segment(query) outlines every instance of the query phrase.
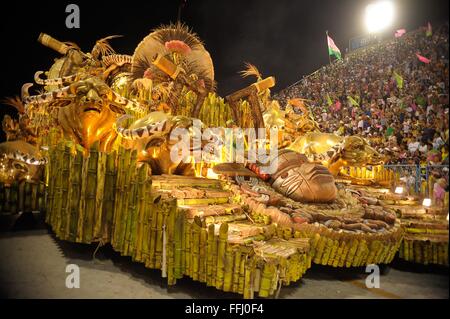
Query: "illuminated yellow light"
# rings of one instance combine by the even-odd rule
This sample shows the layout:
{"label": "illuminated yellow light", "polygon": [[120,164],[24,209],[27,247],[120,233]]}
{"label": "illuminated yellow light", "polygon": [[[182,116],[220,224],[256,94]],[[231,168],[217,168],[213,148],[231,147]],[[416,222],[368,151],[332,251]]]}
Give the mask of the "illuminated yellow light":
{"label": "illuminated yellow light", "polygon": [[428,207],[432,206],[431,205],[431,199],[429,198],[425,198],[423,201],[422,205]]}
{"label": "illuminated yellow light", "polygon": [[214,172],[212,168],[208,168],[207,172],[207,176],[205,176],[209,179],[218,179],[219,175],[215,173]]}
{"label": "illuminated yellow light", "polygon": [[402,194],[404,190],[403,187],[399,186],[395,188],[395,193],[398,194]]}

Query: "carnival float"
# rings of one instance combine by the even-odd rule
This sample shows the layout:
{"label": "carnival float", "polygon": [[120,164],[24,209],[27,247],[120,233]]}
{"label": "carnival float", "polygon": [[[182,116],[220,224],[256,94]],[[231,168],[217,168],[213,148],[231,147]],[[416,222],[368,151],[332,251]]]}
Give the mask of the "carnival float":
{"label": "carnival float", "polygon": [[[239,293],[245,298],[277,296],[282,286],[298,281],[313,263],[333,267],[351,267],[390,263],[400,249],[400,257],[410,260],[448,265],[448,222],[441,223],[426,214],[412,214],[411,207],[418,207],[418,199],[394,194],[388,190],[394,173],[383,169],[383,157],[360,136],[338,136],[321,132],[309,111],[307,102],[300,98],[291,100],[283,108],[271,95],[270,89],[275,85],[275,77],[263,77],[255,66],[247,64],[243,76],[256,78],[254,83],[223,98],[215,93],[214,67],[210,55],[198,37],[184,25],[174,24],[154,29],[137,47],[132,56],[117,54],[109,43],[116,35],[99,40],[90,52],[84,52],[75,43],[63,43],[43,33],[37,41],[60,54],[47,71],[37,71],[33,83],[23,84],[21,97],[6,100],[20,112],[18,121],[6,116],[2,123],[8,141],[0,144],[2,211],[45,211],[45,220],[59,239],[80,243],[110,244],[114,249],[151,269],[159,269],[169,285],[174,285],[179,278],[188,277],[224,291]],[[277,163],[272,171],[266,172],[262,162],[249,160],[253,148],[263,149],[269,163]],[[226,132],[237,132],[237,128],[255,128],[256,139],[236,133],[231,143],[224,143]],[[179,140],[172,137],[177,130],[185,133],[182,138],[188,149],[186,154],[177,149]],[[419,247],[411,234],[416,229],[427,244]],[[237,147],[240,138],[244,149],[239,156],[230,156]],[[170,155],[181,153],[176,161]],[[439,230],[430,236],[428,229]],[[402,226],[400,217],[409,222]],[[213,146],[222,146],[218,153]]]}

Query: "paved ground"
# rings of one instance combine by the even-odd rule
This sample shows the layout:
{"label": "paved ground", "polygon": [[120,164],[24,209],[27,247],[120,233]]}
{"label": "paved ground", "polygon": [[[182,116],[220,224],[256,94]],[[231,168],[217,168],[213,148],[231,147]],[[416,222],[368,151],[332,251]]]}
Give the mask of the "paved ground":
{"label": "paved ground", "polygon": [[[221,292],[186,278],[179,281],[175,287],[168,290],[165,286],[165,280],[160,277],[160,271],[146,269],[142,264],[131,262],[130,257],[122,257],[108,246],[100,248],[95,260],[91,259],[97,245],[84,245],[65,242],[58,240],[41,224],[35,225],[33,230],[7,230],[12,225],[0,219],[0,290],[3,297],[14,298],[240,298],[239,295]],[[314,265],[299,282],[281,290],[279,298],[449,298],[448,268],[418,266],[400,262],[395,262],[380,279],[380,289],[369,289],[365,287],[365,268],[347,269],[336,269]],[[80,268],[80,289],[68,289],[65,285],[67,264],[77,264]]]}

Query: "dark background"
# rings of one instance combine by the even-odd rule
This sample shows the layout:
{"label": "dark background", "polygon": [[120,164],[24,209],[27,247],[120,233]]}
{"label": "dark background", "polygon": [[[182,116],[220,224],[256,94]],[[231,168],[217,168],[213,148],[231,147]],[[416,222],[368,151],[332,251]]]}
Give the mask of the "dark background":
{"label": "dark background", "polygon": [[[252,80],[240,78],[238,71],[243,70],[243,63],[247,61],[256,65],[264,76],[275,75],[277,80],[274,92],[282,89],[329,62],[325,33],[326,29],[344,54],[350,38],[365,34],[364,9],[367,4],[376,0],[325,0],[305,1],[283,0],[217,0],[119,1],[52,1],[26,2],[18,1],[2,2],[0,12],[1,65],[0,88],[0,97],[18,95],[23,82],[33,82],[33,74],[38,70],[47,70],[59,54],[39,44],[37,39],[40,32],[45,32],[59,40],[76,42],[85,52],[90,51],[96,40],[108,35],[121,34],[125,37],[112,40],[111,44],[118,53],[133,54],[135,47],[154,27],[176,21],[181,6],[181,20],[193,29],[204,42],[213,59],[219,94],[223,96],[248,84]],[[424,25],[429,21],[435,26],[448,20],[449,0],[393,0],[396,6],[396,16],[394,24],[389,32],[399,28],[414,29]],[[80,6],[81,29],[67,29],[65,25],[66,14],[65,9],[70,2]],[[14,112],[12,107],[0,106],[0,118],[6,112]]]}

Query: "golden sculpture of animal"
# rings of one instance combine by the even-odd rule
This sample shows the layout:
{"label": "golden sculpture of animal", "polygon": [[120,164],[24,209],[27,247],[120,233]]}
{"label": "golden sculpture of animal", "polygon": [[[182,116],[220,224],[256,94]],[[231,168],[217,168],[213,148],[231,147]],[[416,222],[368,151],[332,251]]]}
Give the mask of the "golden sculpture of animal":
{"label": "golden sculpture of animal", "polygon": [[[193,158],[197,152],[202,155],[200,160],[204,160],[207,155],[214,152],[213,145],[217,147],[221,140],[218,135],[211,131],[207,134],[203,135],[202,131],[204,127],[201,121],[183,116],[172,116],[163,112],[152,112],[131,124],[128,128],[124,128],[122,124],[129,116],[125,115],[118,119],[113,127],[122,138],[124,146],[138,151],[138,161],[150,165],[153,175],[169,174],[182,175],[194,175]],[[177,149],[177,159],[173,160],[173,151]],[[182,154],[183,149],[188,152]]]}
{"label": "golden sculpture of animal", "polygon": [[381,165],[384,161],[383,156],[370,146],[368,142],[364,138],[357,136],[351,136],[343,137],[328,133],[311,132],[299,137],[296,141],[289,146],[288,149],[304,154],[312,161],[324,164],[334,176],[338,175],[342,167],[347,166],[354,166],[359,167],[369,165]]}
{"label": "golden sculpture of animal", "polygon": [[[286,128],[289,133],[295,136],[301,135],[310,132],[321,132],[318,124],[315,120],[308,108],[305,102],[306,100],[298,98],[288,100],[288,102],[285,110]],[[298,114],[294,111],[293,106],[301,110],[301,114]]]}
{"label": "golden sculpture of animal", "polygon": [[42,157],[42,156],[36,147],[22,140],[18,140],[14,141],[9,141],[0,143],[0,182],[10,186],[14,181],[21,182],[25,180],[37,183],[42,179],[43,167],[46,163],[46,159]]}

